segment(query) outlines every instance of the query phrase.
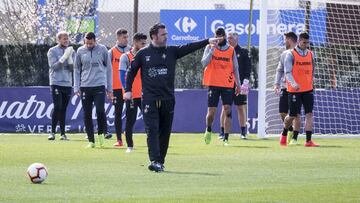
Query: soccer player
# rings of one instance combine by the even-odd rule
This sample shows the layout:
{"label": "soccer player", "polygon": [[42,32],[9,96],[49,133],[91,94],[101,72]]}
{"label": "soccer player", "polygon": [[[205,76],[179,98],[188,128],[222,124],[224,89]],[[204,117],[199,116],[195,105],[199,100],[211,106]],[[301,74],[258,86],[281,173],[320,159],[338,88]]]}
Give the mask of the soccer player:
{"label": "soccer player", "polygon": [[56,125],[59,121],[61,135],[60,140],[69,140],[65,134],[65,130],[66,110],[71,96],[73,64],[74,54],[73,46],[69,46],[69,36],[67,32],[61,31],[56,36],[58,43],[57,45],[49,49],[47,54],[49,66],[49,78],[52,96],[54,107],[52,114],[52,128],[51,133],[48,138],[48,140],[55,140]]}
{"label": "soccer player", "polygon": [[112,91],[112,73],[111,62],[107,48],[103,45],[96,43],[96,36],[92,31],[85,34],[85,43],[77,50],[74,69],[74,90],[75,94],[81,97],[84,114],[84,122],[89,142],[86,148],[94,148],[95,146],[94,129],[92,119],[92,108],[94,103],[96,110],[98,129],[98,140],[101,148],[104,146],[104,133],[106,122],[106,118],[104,106],[105,100],[105,93],[111,100],[113,96]]}
{"label": "soccer player", "polygon": [[[126,120],[125,133],[127,145],[127,149],[126,152],[128,153],[132,152],[134,146],[132,137],[133,135],[133,128],[136,121],[138,107],[141,111],[141,97],[142,93],[141,84],[141,75],[140,70],[135,77],[134,81],[132,85],[132,99],[126,101]],[[126,72],[130,67],[130,63],[133,59],[137,52],[146,45],[147,36],[142,33],[135,33],[133,37],[133,45],[131,50],[122,55],[120,59],[120,74],[121,82],[124,88],[126,85]]]}
{"label": "soccer player", "polygon": [[148,167],[149,171],[162,172],[164,169],[164,163],[168,148],[174,113],[175,100],[174,93],[174,85],[176,60],[188,54],[206,46],[210,42],[216,41],[214,39],[204,40],[180,46],[167,46],[167,30],[165,25],[161,23],[157,23],[150,28],[149,35],[151,39],[151,44],[139,51],[135,56],[127,73],[125,92],[125,100],[130,100],[132,97],[132,85],[135,77],[139,69],[141,69],[142,91],[142,109],[147,139],[149,158],[151,163]]}
{"label": "soccer player", "polygon": [[217,108],[220,95],[221,97],[225,115],[224,124],[224,145],[228,145],[228,138],[231,127],[231,106],[233,101],[234,87],[236,83],[236,95],[240,89],[240,81],[237,57],[234,48],[227,43],[225,32],[224,28],[217,28],[214,35],[220,40],[216,43],[206,46],[201,62],[204,68],[205,67],[203,79],[203,85],[208,87],[208,108],[206,118],[206,125],[207,127],[205,132],[204,139],[206,144],[210,144],[212,134],[211,129]]}
{"label": "soccer player", "polygon": [[[280,95],[279,106],[279,110],[280,116],[283,122],[288,113],[289,109],[288,104],[288,93],[286,87],[285,75],[284,64],[286,54],[291,52],[295,47],[297,43],[297,35],[293,32],[289,32],[284,34],[285,38],[285,42],[286,50],[281,54],[279,63],[276,70],[276,74],[275,78],[274,87],[275,94]],[[298,114],[295,118],[292,126],[290,126],[288,131],[287,136],[281,136],[280,141],[280,145],[285,146],[289,143],[291,145],[297,145],[297,138],[299,133],[300,127],[300,115]],[[294,127],[294,132],[293,130]]]}
{"label": "soccer player", "polygon": [[[241,139],[247,139],[246,112],[247,98],[247,94],[249,90],[249,81],[251,69],[251,62],[248,50],[243,48],[238,45],[238,33],[234,32],[230,32],[227,36],[228,41],[231,46],[234,47],[238,63],[240,79],[241,83],[242,83],[241,88],[241,94],[236,95],[234,91],[233,97],[233,101],[236,107],[239,121],[239,125],[241,128]],[[219,135],[219,139],[224,139],[225,113],[223,105],[220,120],[221,133]]]}
{"label": "soccer player", "polygon": [[308,49],[309,43],[309,36],[306,32],[299,34],[299,41],[297,46],[292,50],[286,54],[284,64],[286,77],[289,105],[289,115],[286,116],[284,123],[284,128],[281,136],[286,136],[289,128],[293,121],[301,112],[301,106],[304,106],[305,116],[305,124],[306,140],[305,147],[318,147],[319,145],[314,143],[311,138],[312,136],[313,114],[312,115],[314,101],[313,88],[313,78],[314,66],[313,53]]}
{"label": "soccer player", "polygon": [[130,50],[130,48],[128,45],[128,31],[125,29],[121,28],[116,31],[117,39],[117,44],[109,50],[109,58],[111,59],[112,63],[113,93],[114,97],[113,102],[113,104],[115,108],[115,126],[117,141],[114,145],[115,147],[119,147],[123,146],[122,137],[121,138],[122,128],[122,114],[123,106],[124,102],[122,92],[123,86],[120,80],[119,67],[119,62],[122,55]]}

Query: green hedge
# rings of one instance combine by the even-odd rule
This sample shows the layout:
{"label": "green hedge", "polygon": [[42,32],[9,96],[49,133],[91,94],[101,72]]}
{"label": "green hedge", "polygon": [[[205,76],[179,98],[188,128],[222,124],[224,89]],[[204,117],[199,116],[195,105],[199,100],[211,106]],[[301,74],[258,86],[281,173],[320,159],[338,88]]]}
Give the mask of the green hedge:
{"label": "green hedge", "polygon": [[0,83],[1,86],[44,86],[49,84],[48,79],[48,71],[47,58],[46,54],[49,47],[45,45],[32,45],[28,44],[30,45],[18,46],[8,45],[4,46],[0,46],[0,78],[1,76]]}
{"label": "green hedge", "polygon": [[[51,46],[45,45],[37,45],[29,44],[24,46],[4,45],[0,45],[0,86],[49,86],[48,75],[48,63],[46,53]],[[360,73],[359,69],[360,51],[360,47],[352,45],[334,45],[330,46],[311,47],[315,54],[316,67],[315,72],[316,88],[332,88],[330,82],[332,73],[336,73],[337,83],[337,88],[356,88],[360,87]],[[201,58],[204,50],[199,50],[177,61],[177,65],[175,83],[175,88],[201,88],[203,69],[201,65]],[[257,47],[252,47],[250,52],[252,63],[252,69],[250,81],[252,88],[257,88],[258,81],[257,66],[258,68],[259,51]],[[275,73],[278,58],[269,60],[272,64],[268,64],[268,68],[267,73]],[[278,57],[281,52],[278,48],[268,49],[268,54]],[[267,88],[272,88],[272,82],[268,81]],[[274,75],[267,75],[269,80],[273,80]],[[78,45],[74,47],[77,49]],[[264,71],[262,68],[260,71]]]}
{"label": "green hedge", "polygon": [[[49,86],[48,73],[48,69],[47,52],[51,46],[45,45],[37,45],[29,44],[22,46],[16,46],[10,45],[0,46],[0,86]],[[175,84],[176,88],[201,88],[201,82],[203,70],[201,63],[201,58],[204,50],[199,50],[177,61],[177,66]],[[251,49],[253,66],[253,70],[255,70],[255,66],[258,62],[258,51],[255,47]],[[252,76],[254,77],[256,82],[257,73]]]}

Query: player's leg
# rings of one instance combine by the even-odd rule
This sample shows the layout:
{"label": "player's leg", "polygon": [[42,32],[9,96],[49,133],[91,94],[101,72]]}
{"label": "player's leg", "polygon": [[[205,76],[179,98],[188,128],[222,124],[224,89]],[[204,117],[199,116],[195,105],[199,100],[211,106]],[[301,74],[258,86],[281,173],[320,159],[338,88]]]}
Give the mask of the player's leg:
{"label": "player's leg", "polygon": [[59,89],[59,87],[55,85],[51,85],[51,91],[54,108],[52,113],[52,117],[51,128],[52,126],[51,132],[48,138],[48,140],[55,140],[56,127],[60,117],[62,100]]}
{"label": "player's leg", "polygon": [[247,122],[246,118],[246,114],[247,96],[245,95],[238,95],[234,97],[234,103],[236,106],[239,121],[239,125],[241,129],[241,138],[243,139],[247,139],[247,135],[246,137],[247,131],[247,127],[246,122]]}
{"label": "player's leg", "polygon": [[299,113],[300,101],[299,96],[300,95],[296,94],[289,93],[288,95],[289,111],[289,115],[285,117],[284,124],[284,126],[282,134],[280,136],[280,145],[285,146],[287,145],[287,135],[289,128],[292,124],[293,121]]}
{"label": "player's leg", "polygon": [[175,100],[163,100],[165,101],[161,101],[160,112],[159,133],[160,156],[161,158],[160,163],[163,165],[165,163],[165,159],[167,152],[170,138],[173,120],[174,114]]}
{"label": "player's leg", "polygon": [[237,107],[237,111],[239,120],[239,124],[241,129],[241,139],[247,139],[247,134],[246,117],[246,105],[238,105]]}
{"label": "player's leg", "polygon": [[144,100],[143,102],[142,100],[142,106],[143,118],[145,127],[145,131],[147,135],[148,154],[150,159],[151,163],[148,167],[149,170],[158,172],[162,170],[162,169],[160,161],[161,160],[159,143],[159,110],[158,105],[159,107],[159,101],[148,101]]}
{"label": "player's leg", "polygon": [[121,134],[122,132],[122,114],[124,101],[123,99],[122,90],[114,90],[114,98],[113,103],[115,110],[115,128],[117,140],[117,143],[114,144],[114,146],[123,146]]}
{"label": "player's leg", "polygon": [[313,91],[309,92],[303,93],[302,98],[305,114],[305,128],[306,138],[306,142],[305,146],[308,147],[318,147],[319,145],[314,143],[312,140],[312,136],[313,120],[313,113],[314,98]]}
{"label": "player's leg", "polygon": [[[299,113],[293,121],[293,126],[294,132],[293,130],[293,135],[289,143],[289,145],[298,145],[297,141],[301,125],[301,116]],[[289,133],[288,134],[289,136]]]}
{"label": "player's leg", "polygon": [[101,87],[96,87],[94,98],[94,103],[95,103],[97,119],[98,131],[98,139],[100,147],[104,147],[104,137],[106,122],[106,116],[104,107],[105,101],[105,97],[106,95],[105,90],[105,86],[99,86]]}
{"label": "player's leg", "polygon": [[[126,118],[125,133],[128,150],[129,148],[132,149],[133,147],[133,138],[132,140],[133,132],[133,128],[136,121],[137,112],[138,106],[136,103],[136,99],[132,99],[134,100],[126,101]],[[137,100],[139,100],[138,98]]]}
{"label": "player's leg", "polygon": [[[285,118],[288,114],[289,110],[288,93],[286,88],[282,88],[280,92],[279,109],[280,116],[283,122],[284,122]],[[288,130],[287,137],[287,143],[289,143],[293,135],[293,125],[291,125]]]}
{"label": "player's leg", "polygon": [[219,90],[212,87],[209,87],[208,92],[208,108],[206,118],[206,129],[204,137],[205,143],[208,144],[211,142],[212,130],[212,125],[215,118],[215,116],[219,100],[220,95],[220,91]]}
{"label": "player's leg", "polygon": [[62,102],[61,109],[60,120],[59,118],[60,125],[60,129],[61,135],[60,140],[69,140],[66,135],[65,133],[65,129],[66,113],[67,107],[71,97],[71,87],[62,87],[61,90]]}
{"label": "player's leg", "polygon": [[224,124],[225,120],[225,116],[224,109],[222,106],[222,109],[220,119],[220,130],[221,130],[218,137],[220,138],[218,139],[223,139],[224,137],[224,128],[225,122]]}
{"label": "player's leg", "polygon": [[95,146],[94,132],[92,118],[92,106],[94,101],[93,88],[89,87],[82,87],[84,88],[80,88],[81,92],[81,99],[83,110],[84,116],[84,120],[85,128],[89,142],[89,145],[86,147],[92,148],[96,147]]}
{"label": "player's leg", "polygon": [[109,131],[108,129],[108,125],[107,120],[106,120],[104,128],[104,135],[105,139],[109,139],[113,136],[112,135]]}
{"label": "player's leg", "polygon": [[288,93],[286,89],[284,87],[283,90],[282,88],[280,92],[279,105],[279,113],[282,120],[284,123],[285,118],[288,114],[289,110],[288,99]]}
{"label": "player's leg", "polygon": [[231,129],[232,117],[231,106],[233,102],[233,93],[234,95],[233,89],[230,89],[224,88],[220,90],[220,93],[222,101],[223,106],[225,113],[224,138],[224,145],[227,145],[228,143],[228,139]]}
{"label": "player's leg", "polygon": [[[137,99],[133,99],[134,103],[134,106],[136,110],[133,118],[133,122],[132,126],[131,133],[132,131],[133,132],[134,125],[136,121],[137,117],[138,110],[137,112],[138,107],[142,112],[141,98],[135,98]],[[126,152],[127,153],[129,153],[133,151],[134,147],[133,138],[132,139],[133,135],[132,133],[128,137],[125,133],[128,145]],[[129,147],[130,146],[132,147]]]}
{"label": "player's leg", "polygon": [[231,130],[232,114],[231,109],[231,105],[225,104],[227,105],[223,105],[225,117],[225,119],[224,124],[225,122],[224,129],[224,136],[223,140],[225,146],[226,145],[228,144],[229,136]]}

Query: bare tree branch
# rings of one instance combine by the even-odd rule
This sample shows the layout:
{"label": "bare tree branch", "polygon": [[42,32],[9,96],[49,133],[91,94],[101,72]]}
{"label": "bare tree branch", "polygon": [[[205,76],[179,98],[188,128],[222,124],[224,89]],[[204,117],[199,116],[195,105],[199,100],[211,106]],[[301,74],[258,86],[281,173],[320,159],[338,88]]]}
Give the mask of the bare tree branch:
{"label": "bare tree branch", "polygon": [[3,34],[0,39],[4,43],[12,44],[21,43],[54,43],[56,40],[56,33],[61,30],[75,31],[75,33],[71,33],[71,37],[75,37],[84,24],[85,15],[88,15],[89,9],[93,6],[91,0],[81,0],[77,1],[71,0],[50,0],[44,5],[39,5],[37,0],[3,0],[3,5],[0,17],[1,22],[4,22],[0,26]]}

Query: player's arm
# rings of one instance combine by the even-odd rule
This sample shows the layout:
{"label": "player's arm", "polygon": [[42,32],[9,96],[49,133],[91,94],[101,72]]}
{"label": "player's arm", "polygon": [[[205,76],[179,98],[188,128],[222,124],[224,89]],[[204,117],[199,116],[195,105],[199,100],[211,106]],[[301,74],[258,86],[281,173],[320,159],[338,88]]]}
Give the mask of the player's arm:
{"label": "player's arm", "polygon": [[285,57],[284,64],[285,75],[287,80],[294,89],[299,89],[299,85],[296,82],[293,76],[292,72],[294,61],[294,57],[292,53],[290,52],[288,52]]}
{"label": "player's arm", "polygon": [[276,94],[279,94],[280,92],[280,88],[281,80],[284,76],[284,66],[282,62],[282,58],[285,56],[280,56],[280,59],[278,65],[276,69],[276,73],[274,83],[274,89]]}
{"label": "player's arm", "polygon": [[119,74],[121,83],[124,89],[126,86],[126,72],[130,65],[130,63],[129,59],[126,54],[122,54],[120,58],[119,67]]}
{"label": "player's arm", "polygon": [[47,54],[49,67],[50,69],[57,70],[63,67],[63,63],[60,62],[57,58],[55,51],[55,49],[50,49]]}
{"label": "player's arm", "polygon": [[112,60],[112,56],[113,58],[112,53],[112,49],[109,49],[108,51],[108,55],[110,59],[111,60]]}
{"label": "player's arm", "polygon": [[241,93],[243,94],[247,94],[249,89],[248,84],[244,85],[241,85],[239,70],[238,60],[237,59],[235,50],[234,49],[233,58],[233,71],[235,78],[235,85],[236,83],[235,94],[237,95]]}
{"label": "player's arm", "polygon": [[234,49],[233,58],[233,71],[234,73],[236,86],[239,88],[241,85],[239,71],[239,67],[238,62],[235,51]]}
{"label": "player's arm", "polygon": [[204,51],[201,61],[202,66],[205,67],[210,63],[214,50],[215,49],[214,46],[208,45],[207,45]]}
{"label": "player's arm", "polygon": [[73,71],[74,67],[74,62],[76,53],[75,52],[74,50],[69,57],[67,61],[68,61],[68,65],[67,68],[69,71]]}
{"label": "player's arm", "polygon": [[79,52],[79,48],[75,56],[75,61],[73,73],[74,81],[74,93],[76,93],[79,97],[80,93],[80,81],[81,76],[80,74],[82,66],[81,57],[80,53]]}
{"label": "player's arm", "polygon": [[132,89],[132,85],[135,77],[138,71],[142,65],[141,60],[143,51],[141,50],[135,55],[134,60],[131,61],[130,66],[127,71],[126,76],[126,82],[124,99],[127,100],[133,99],[132,98],[132,93],[131,95]]}
{"label": "player's arm", "polygon": [[249,51],[245,49],[243,49],[244,51],[243,50],[243,55],[241,56],[241,60],[245,61],[244,62],[244,66],[246,67],[242,67],[240,68],[244,68],[245,72],[244,70],[244,79],[248,79],[249,81],[251,70],[251,60],[249,55]]}
{"label": "player's arm", "polygon": [[311,50],[310,54],[311,52],[312,60],[312,67],[313,65],[312,72],[313,85],[313,89],[315,89],[315,83],[316,85],[315,79],[317,78],[314,77],[316,65],[315,64],[315,59],[314,54]]}
{"label": "player's arm", "polygon": [[284,67],[280,60],[276,69],[276,73],[274,83],[274,85],[279,85],[280,87],[281,79],[283,77],[284,73]]}
{"label": "player's arm", "polygon": [[[104,45],[102,53],[103,59],[103,65],[105,66],[106,74],[106,89],[109,94],[112,94],[113,90],[112,89],[112,65],[111,60],[109,56],[108,51]],[[112,95],[108,95],[109,97]]]}
{"label": "player's arm", "polygon": [[184,56],[197,50],[206,46],[209,42],[209,41],[210,40],[207,39],[203,40],[191,43],[185,44],[187,45],[176,46],[176,58],[178,59]]}

